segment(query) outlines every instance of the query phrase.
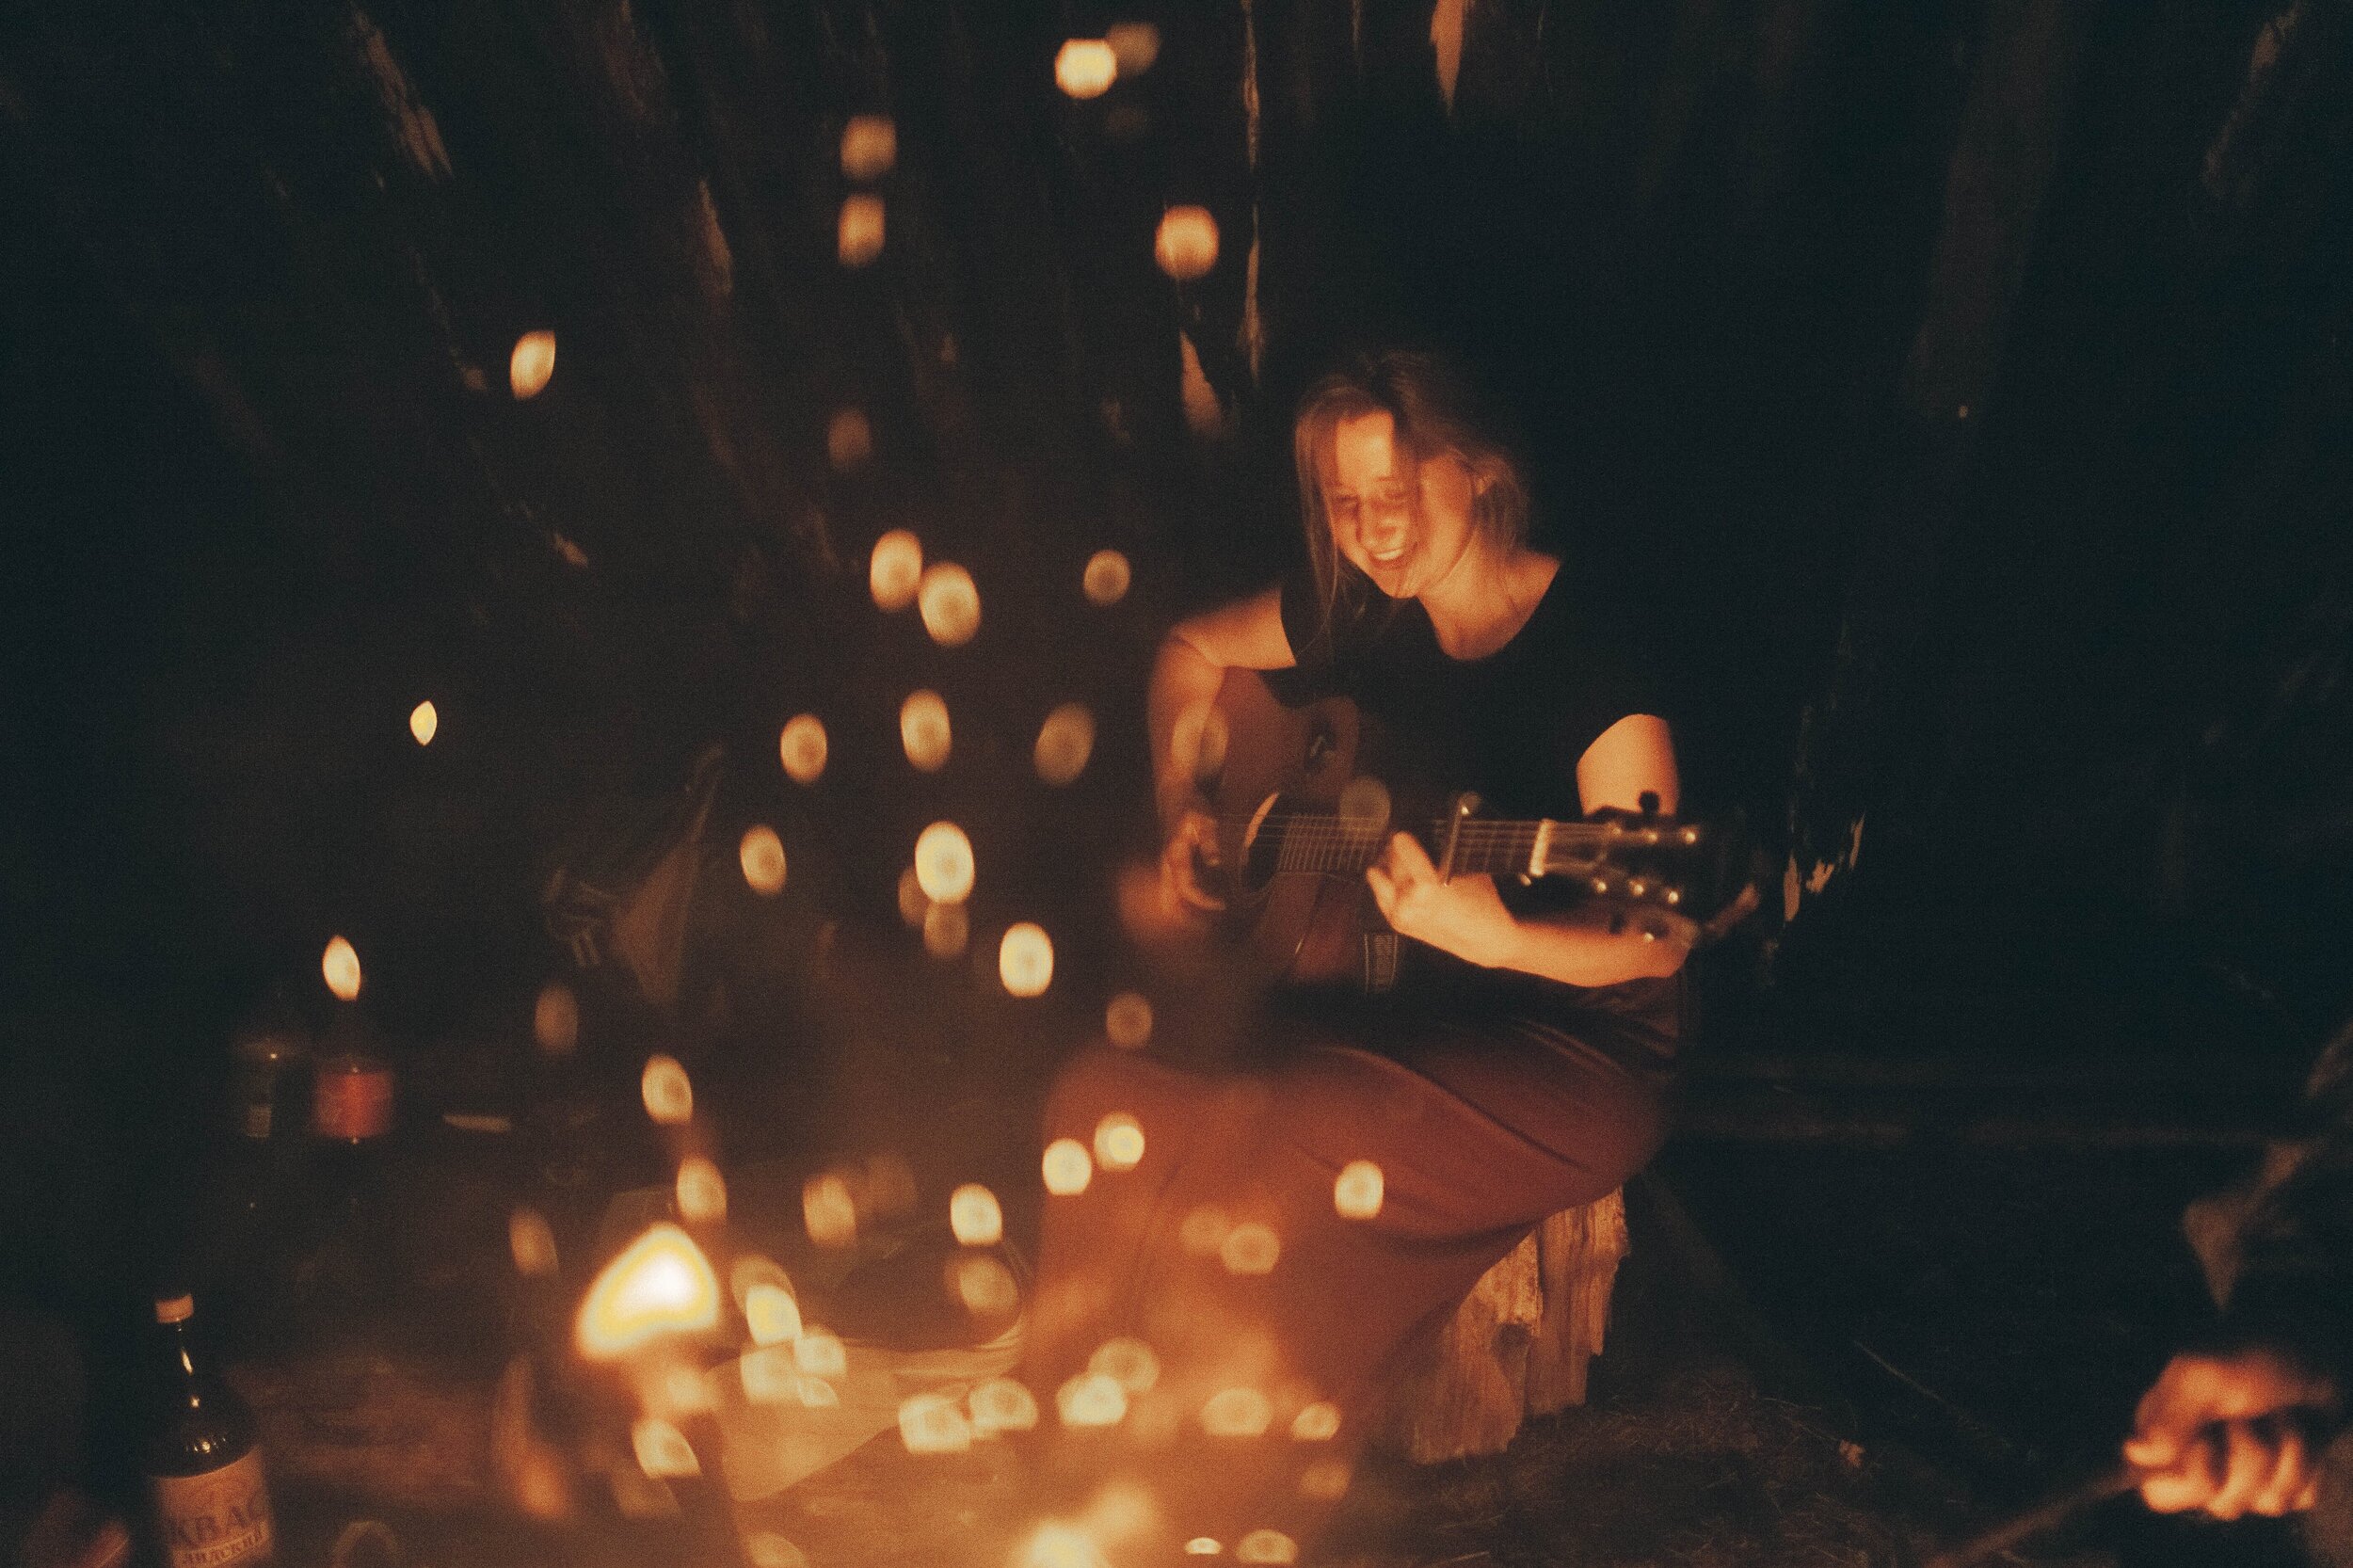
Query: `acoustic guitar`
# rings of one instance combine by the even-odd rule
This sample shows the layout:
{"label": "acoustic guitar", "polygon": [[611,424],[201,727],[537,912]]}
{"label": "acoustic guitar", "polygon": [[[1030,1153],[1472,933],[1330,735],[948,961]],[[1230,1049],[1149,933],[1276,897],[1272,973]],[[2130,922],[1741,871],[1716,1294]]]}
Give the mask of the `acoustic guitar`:
{"label": "acoustic guitar", "polygon": [[1754,907],[1758,898],[1739,835],[1725,828],[1657,815],[1611,813],[1586,820],[1504,821],[1480,817],[1476,796],[1456,795],[1426,821],[1395,816],[1387,787],[1361,770],[1369,728],[1354,704],[1340,696],[1287,708],[1256,671],[1227,670],[1210,726],[1224,740],[1204,746],[1205,786],[1219,824],[1219,863],[1210,880],[1226,900],[1226,923],[1261,980],[1299,985],[1343,985],[1378,993],[1395,984],[1403,944],[1379,913],[1364,875],[1399,829],[1415,832],[1443,876],[1478,873],[1522,880],[1563,878],[1580,896],[1564,916],[1610,931],[1697,946],[1725,934]]}

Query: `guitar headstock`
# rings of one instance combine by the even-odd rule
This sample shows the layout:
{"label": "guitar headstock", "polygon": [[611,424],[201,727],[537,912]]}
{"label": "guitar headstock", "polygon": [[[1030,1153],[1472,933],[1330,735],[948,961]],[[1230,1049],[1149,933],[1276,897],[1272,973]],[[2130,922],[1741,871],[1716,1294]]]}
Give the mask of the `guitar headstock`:
{"label": "guitar headstock", "polygon": [[1593,923],[1606,930],[1700,945],[1725,935],[1759,904],[1759,895],[1745,835],[1737,822],[1714,823],[1674,818],[1657,813],[1605,809],[1579,823],[1549,823],[1539,870],[1577,889]]}

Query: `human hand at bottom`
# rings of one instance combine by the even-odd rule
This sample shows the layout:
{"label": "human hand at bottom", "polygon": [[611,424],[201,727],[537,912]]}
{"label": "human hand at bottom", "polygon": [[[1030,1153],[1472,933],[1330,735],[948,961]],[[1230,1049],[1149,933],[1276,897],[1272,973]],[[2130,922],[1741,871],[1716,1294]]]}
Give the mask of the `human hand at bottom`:
{"label": "human hand at bottom", "polygon": [[2174,1356],[2137,1405],[2135,1432],[2123,1445],[2123,1458],[2141,1471],[2140,1494],[2151,1510],[2167,1513],[2201,1510],[2219,1519],[2235,1519],[2247,1513],[2277,1515],[2312,1508],[2317,1493],[2320,1435],[2339,1416],[2340,1393],[2329,1380],[2310,1375],[2284,1352],[2258,1346],[2225,1354],[2184,1353]]}

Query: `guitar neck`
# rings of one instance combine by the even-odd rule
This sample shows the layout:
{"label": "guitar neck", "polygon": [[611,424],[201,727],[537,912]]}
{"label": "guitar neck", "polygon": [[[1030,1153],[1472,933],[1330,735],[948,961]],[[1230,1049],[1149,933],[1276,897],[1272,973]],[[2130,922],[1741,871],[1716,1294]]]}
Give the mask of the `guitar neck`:
{"label": "guitar neck", "polygon": [[[1620,828],[1582,823],[1471,819],[1456,824],[1443,820],[1428,824],[1416,835],[1435,858],[1441,856],[1449,830],[1455,834],[1452,868],[1454,873],[1540,876],[1584,870],[1605,839],[1622,833]],[[1380,858],[1392,829],[1335,816],[1294,814],[1279,821],[1280,851],[1277,870],[1357,875]]]}

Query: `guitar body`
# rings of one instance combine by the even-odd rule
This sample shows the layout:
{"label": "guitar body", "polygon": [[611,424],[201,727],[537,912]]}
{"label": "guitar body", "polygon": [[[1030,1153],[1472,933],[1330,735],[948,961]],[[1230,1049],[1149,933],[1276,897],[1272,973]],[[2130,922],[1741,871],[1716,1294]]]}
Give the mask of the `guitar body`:
{"label": "guitar body", "polygon": [[1290,709],[1277,700],[1257,671],[1228,669],[1216,704],[1227,733],[1224,760],[1210,792],[1221,828],[1221,856],[1228,920],[1248,966],[1262,983],[1384,989],[1393,976],[1398,939],[1383,920],[1360,872],[1280,870],[1265,851],[1271,838],[1260,831],[1271,809],[1337,812],[1345,787],[1356,775],[1365,740],[1363,718],[1352,701],[1338,696]]}

